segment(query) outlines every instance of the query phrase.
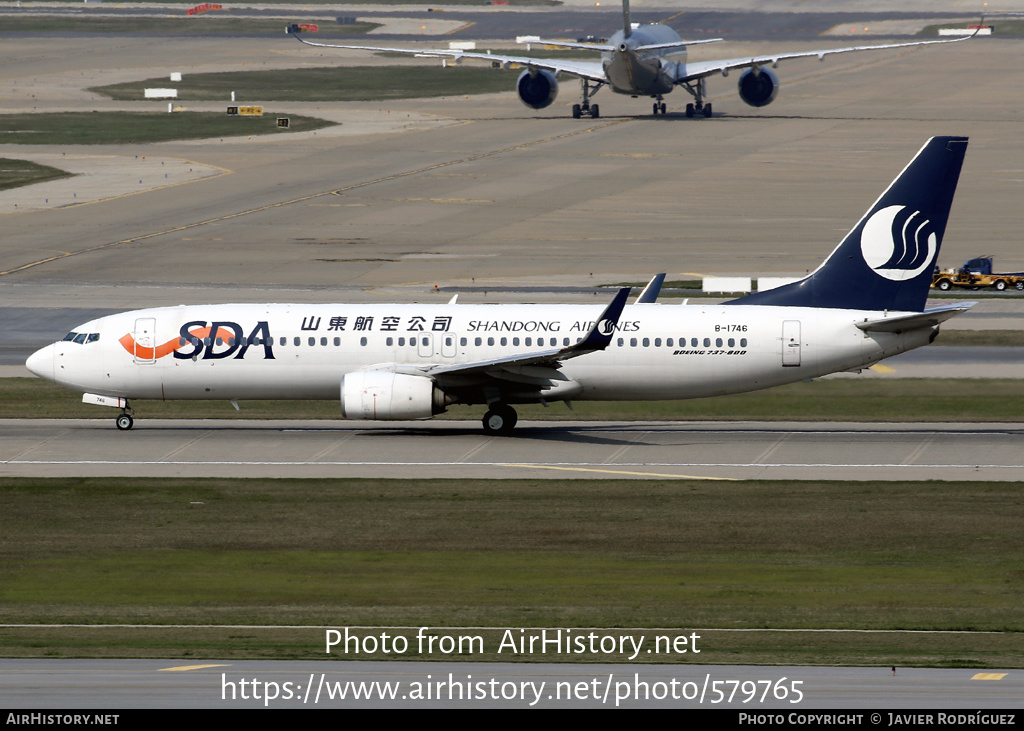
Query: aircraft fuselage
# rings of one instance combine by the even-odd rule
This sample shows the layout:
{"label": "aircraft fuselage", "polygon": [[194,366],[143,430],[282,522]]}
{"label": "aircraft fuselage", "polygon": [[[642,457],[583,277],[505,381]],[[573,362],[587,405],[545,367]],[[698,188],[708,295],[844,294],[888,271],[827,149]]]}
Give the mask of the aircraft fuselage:
{"label": "aircraft fuselage", "polygon": [[[75,333],[87,337],[61,341],[38,351],[27,364],[37,374],[75,391],[131,399],[338,399],[340,382],[347,373],[378,370],[429,376],[433,367],[477,362],[577,343],[587,333],[601,309],[594,305],[364,305],[240,304],[155,308],[105,317],[82,325]],[[749,391],[866,366],[888,356],[927,344],[934,334],[930,326],[903,333],[865,333],[854,324],[885,313],[811,308],[660,304],[625,307],[608,349],[565,361],[559,369],[521,368],[517,376],[506,368],[499,381],[502,401],[684,399]],[[478,382],[456,383],[441,386],[453,396],[450,402],[483,403],[487,397]],[[554,373],[558,379],[537,390]]]}
{"label": "aircraft fuselage", "polygon": [[[609,45],[616,47],[613,51],[603,54],[602,64],[610,86],[617,93],[635,95],[657,95],[670,93],[674,89],[676,64],[685,64],[686,50],[681,38],[676,31],[667,26],[654,24],[637,27],[627,39],[623,31],[616,32],[609,40]],[[680,45],[676,48],[640,51],[634,50],[641,46],[672,43],[679,41]]]}

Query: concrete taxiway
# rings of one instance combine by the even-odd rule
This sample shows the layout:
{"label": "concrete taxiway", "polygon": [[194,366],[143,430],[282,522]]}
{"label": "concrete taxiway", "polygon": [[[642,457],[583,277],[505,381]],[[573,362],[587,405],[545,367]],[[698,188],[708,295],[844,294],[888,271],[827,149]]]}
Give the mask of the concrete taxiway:
{"label": "concrete taxiway", "polygon": [[[335,132],[89,148],[89,154],[192,161],[221,174],[149,190],[107,191],[103,201],[83,205],[71,196],[55,209],[9,213],[0,246],[0,303],[18,302],[8,284],[24,284],[58,302],[81,285],[189,287],[189,302],[223,301],[240,287],[283,286],[303,290],[311,301],[332,301],[337,287],[515,285],[646,280],[652,273],[794,275],[815,267],[931,134],[967,134],[972,140],[941,258],[956,263],[984,251],[1009,270],[1024,270],[1018,205],[1024,178],[1024,142],[1018,133],[1024,84],[1017,71],[1018,42],[991,38],[940,47],[780,64],[782,87],[778,101],[762,109],[747,108],[736,96],[733,79],[710,80],[716,118],[685,119],[682,92],[669,96],[670,115],[651,117],[649,102],[601,92],[601,119],[573,121],[568,112],[578,93],[568,80],[554,105],[538,113],[523,106],[512,91],[493,95],[347,104],[264,102],[268,114],[324,114],[343,122]],[[0,94],[8,111],[125,108],[81,89],[87,86],[181,72],[322,66],[343,66],[383,61],[360,54],[319,52],[283,38],[273,41],[246,39],[126,39],[115,49],[99,39],[73,38],[55,48],[52,39],[16,38],[4,42]],[[763,52],[783,42],[714,44],[714,57]],[[3,156],[55,151],[51,146],[3,146]],[[12,195],[47,199],[41,186],[0,193],[0,204]],[[129,107],[165,111],[166,103],[136,102]],[[223,110],[225,103],[185,103],[190,108]],[[108,296],[92,307],[112,306]]]}
{"label": "concrete taxiway", "polygon": [[1024,427],[1017,425],[742,423],[690,422],[520,422],[514,438],[486,436],[477,422],[318,422],[179,420],[138,420],[131,433],[116,432],[112,420],[0,420],[0,475],[37,476],[94,476],[321,477],[437,478],[672,479],[1020,480],[1024,474]]}

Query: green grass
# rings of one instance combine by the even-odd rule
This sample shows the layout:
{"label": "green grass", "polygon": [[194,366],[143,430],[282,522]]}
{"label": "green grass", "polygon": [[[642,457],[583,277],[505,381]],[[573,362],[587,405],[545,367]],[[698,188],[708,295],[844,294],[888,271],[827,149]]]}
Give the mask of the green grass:
{"label": "green grass", "polygon": [[[649,661],[1007,666],[1024,667],[1024,569],[1019,559],[1024,546],[1024,494],[1012,483],[593,481],[491,480],[231,480],[197,479],[0,479],[0,509],[6,521],[0,544],[0,607],[7,623],[73,623],[428,626],[677,628],[680,633],[702,628],[832,628],[997,631],[1000,635],[936,636],[790,635],[705,632],[701,655],[643,657]],[[323,633],[318,630],[177,630],[107,629],[75,633],[30,628],[0,631],[0,653],[9,656],[152,656],[297,657],[322,655]],[[599,660],[615,657],[488,657],[474,659]],[[500,633],[489,633],[486,642],[494,650]]]}
{"label": "green grass", "polygon": [[5,190],[61,178],[73,176],[72,174],[62,170],[28,161],[5,158],[0,158],[0,190]]}
{"label": "green grass", "polygon": [[[513,90],[515,79],[513,73],[484,67],[458,66],[441,69],[439,60],[424,66],[408,66],[328,67],[259,71],[247,71],[185,75],[181,83],[176,84],[180,100],[198,101],[228,99],[233,90],[239,100],[268,101],[372,101],[489,93]],[[144,88],[168,86],[166,77],[93,88],[89,90],[119,100],[141,100]]]}
{"label": "green grass", "polygon": [[[521,420],[708,420],[949,422],[1024,421],[1024,379],[903,379],[845,378],[803,382],[747,394],[680,401],[648,402],[574,402],[572,411],[561,404],[516,406]],[[287,419],[340,419],[340,404],[334,401],[242,401],[238,412],[225,401],[134,401],[137,421],[162,418]],[[81,396],[36,378],[0,378],[0,418],[115,418],[116,410],[81,403]],[[477,420],[483,415],[483,406],[455,406],[439,418]]]}
{"label": "green grass", "polygon": [[330,126],[334,123],[319,119],[297,115],[280,115],[290,117],[290,127],[282,131],[277,125],[277,115],[268,114],[262,117],[247,117],[227,116],[226,109],[231,102],[225,102],[225,113],[178,112],[171,114],[160,112],[78,112],[0,115],[0,140],[9,144],[131,144],[159,142],[173,140],[271,134],[308,131]]}
{"label": "green grass", "polygon": [[[118,17],[114,16],[92,17],[85,15],[34,15],[21,16],[5,15],[1,32],[8,34],[19,32],[47,33],[130,34],[136,35],[275,36],[284,38],[287,22],[282,19],[229,18],[213,13],[189,17],[182,11],[175,11],[175,16],[151,17]],[[374,23],[359,23],[344,25],[332,22],[321,24],[326,38],[341,36],[349,39],[353,36],[364,34],[380,26]]]}

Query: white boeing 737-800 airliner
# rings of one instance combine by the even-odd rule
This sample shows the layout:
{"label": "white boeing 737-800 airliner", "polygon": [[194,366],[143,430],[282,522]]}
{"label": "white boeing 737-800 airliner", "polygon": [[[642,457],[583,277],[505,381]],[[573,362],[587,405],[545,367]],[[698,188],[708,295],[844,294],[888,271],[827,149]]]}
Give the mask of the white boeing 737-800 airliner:
{"label": "white boeing 737-800 airliner", "polygon": [[712,117],[712,105],[706,101],[706,79],[714,75],[728,76],[731,71],[738,71],[738,94],[747,105],[765,107],[777,97],[780,81],[772,70],[782,60],[816,57],[820,60],[834,54],[958,42],[973,36],[949,39],[827,49],[693,62],[687,60],[686,46],[717,42],[722,38],[686,42],[671,27],[661,24],[634,25],[630,20],[629,0],[623,0],[623,29],[616,32],[604,43],[539,40],[531,42],[556,47],[591,51],[602,54],[600,61],[585,61],[566,58],[539,58],[475,52],[453,49],[416,49],[317,43],[301,38],[302,27],[296,23],[288,26],[285,31],[309,46],[439,57],[461,63],[462,59],[482,60],[507,69],[514,65],[525,69],[517,79],[516,90],[522,102],[533,109],[543,109],[553,103],[558,93],[558,76],[562,74],[579,77],[581,84],[581,101],[572,108],[573,117],[599,117],[599,107],[589,101],[606,84],[617,94],[652,97],[654,115],[667,113],[663,97],[677,87],[683,87],[695,100],[686,106],[686,115]]}
{"label": "white boeing 737-800 airliner", "polygon": [[864,368],[882,359],[932,342],[940,323],[968,309],[973,303],[956,303],[926,310],[926,299],[967,145],[965,137],[937,137],[931,138],[820,267],[800,281],[721,304],[651,304],[651,291],[627,307],[628,288],[620,290],[608,306],[566,305],[370,304],[232,304],[146,309],[95,319],[33,354],[26,363],[34,374],[84,394],[83,401],[122,408],[117,427],[132,428],[130,401],[142,399],[218,399],[235,402],[248,399],[338,399],[345,419],[393,420],[430,418],[452,404],[487,404],[483,427],[488,433],[510,433],[517,419],[513,404],[582,400],[641,400],[682,399],[752,391],[833,373]]}

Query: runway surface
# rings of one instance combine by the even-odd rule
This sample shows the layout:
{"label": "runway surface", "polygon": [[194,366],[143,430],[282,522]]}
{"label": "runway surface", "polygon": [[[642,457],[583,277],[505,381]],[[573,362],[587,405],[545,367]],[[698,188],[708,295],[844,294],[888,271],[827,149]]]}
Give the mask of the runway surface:
{"label": "runway surface", "polygon": [[[755,714],[763,710],[796,715],[795,724],[814,723],[800,714],[810,709],[837,708],[865,711],[860,725],[890,726],[887,713],[873,721],[869,713],[886,709],[942,709],[947,713],[1024,708],[1024,673],[959,669],[864,668],[683,665],[567,665],[545,664],[287,661],[73,660],[0,660],[0,684],[8,708],[130,709],[135,708],[522,708],[731,708]],[[357,690],[369,696],[354,700]]]}
{"label": "runway surface", "polygon": [[345,477],[401,478],[680,479],[1020,480],[1024,474],[1024,425],[721,423],[668,423],[520,422],[513,437],[486,436],[477,422],[318,422],[138,420],[132,432],[116,432],[112,417],[104,420],[0,420],[0,475],[69,476]]}

